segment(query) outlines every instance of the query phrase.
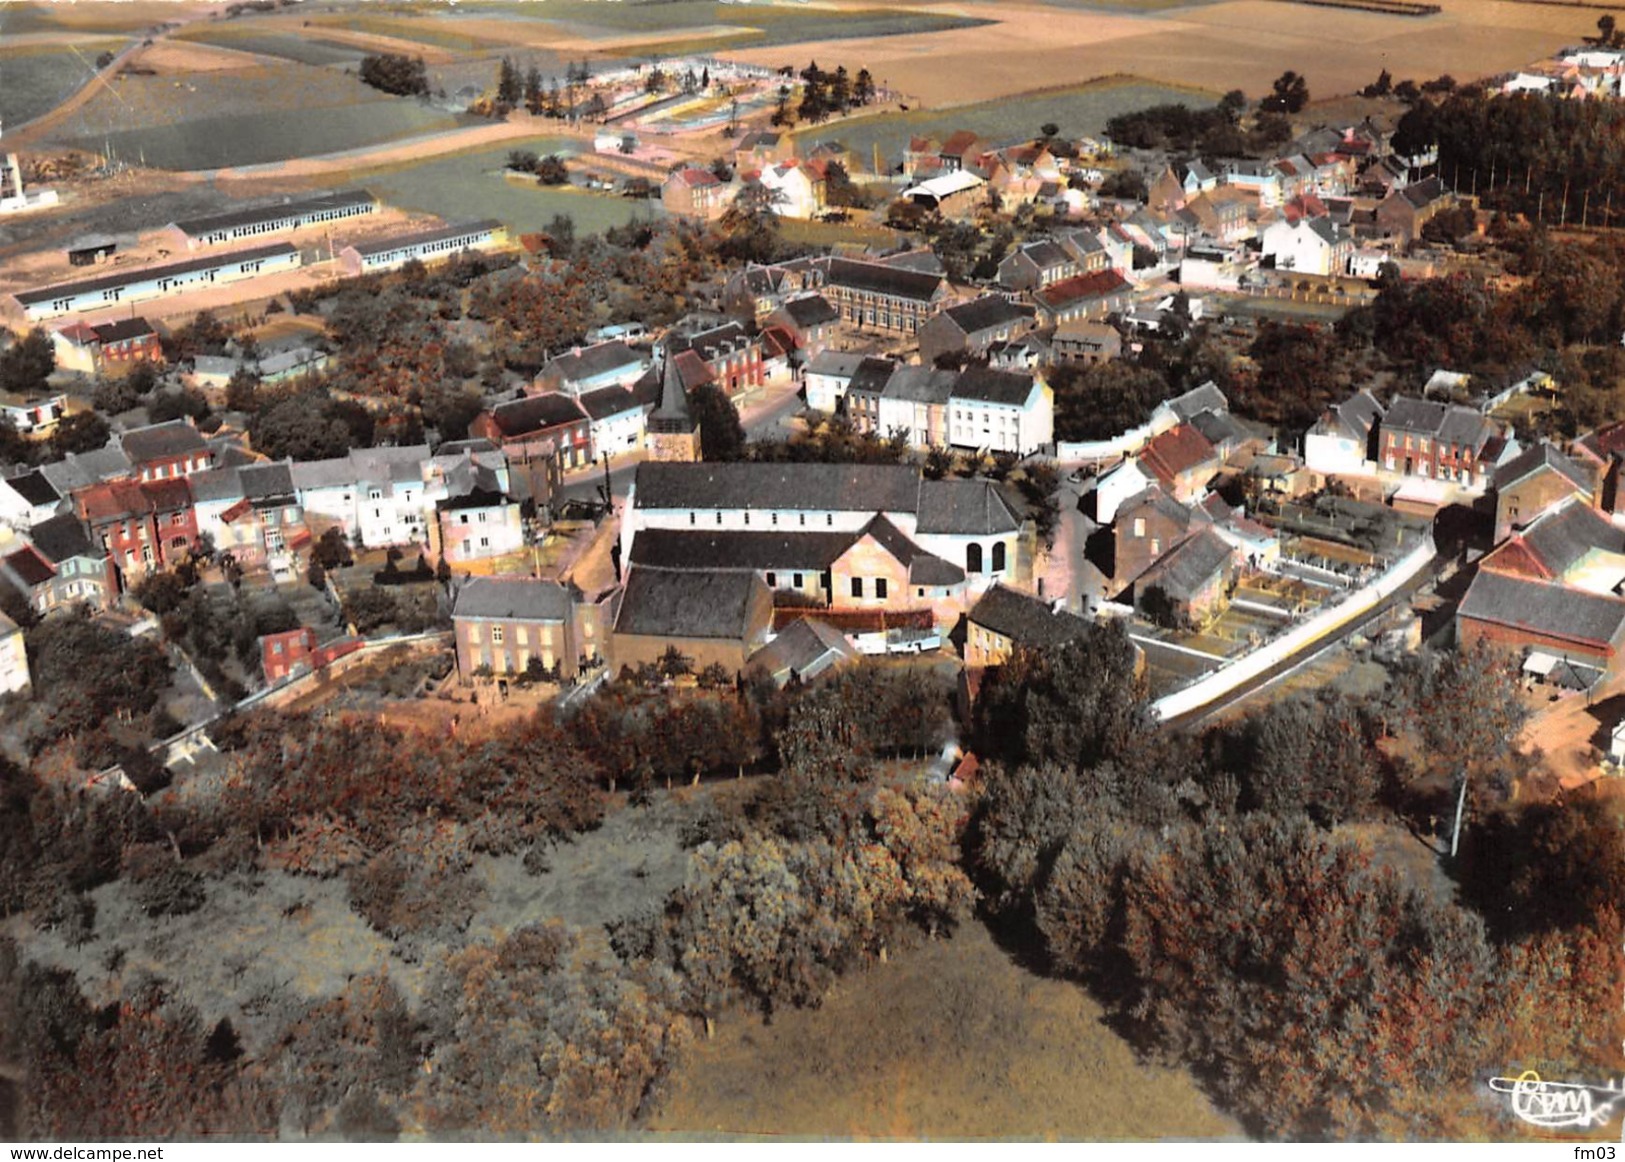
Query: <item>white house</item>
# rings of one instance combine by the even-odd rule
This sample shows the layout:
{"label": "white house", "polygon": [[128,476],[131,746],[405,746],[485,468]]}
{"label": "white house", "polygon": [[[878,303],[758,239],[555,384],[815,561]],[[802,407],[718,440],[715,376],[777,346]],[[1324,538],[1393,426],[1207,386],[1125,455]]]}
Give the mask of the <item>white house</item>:
{"label": "white house", "polygon": [[806,219],[814,217],[821,208],[815,187],[807,172],[797,162],[791,161],[765,167],[760,171],[757,180],[770,197],[774,210],[782,217]]}
{"label": "white house", "polygon": [[525,544],[519,503],[497,489],[475,488],[462,494],[441,499],[434,508],[439,544],[431,543],[431,549],[452,565],[495,558],[518,552]]}
{"label": "white house", "polygon": [[590,418],[589,433],[593,457],[605,454],[616,455],[643,449],[645,440],[647,412],[635,393],[623,387],[610,387],[582,394],[580,404]]}
{"label": "white house", "polygon": [[1095,489],[1095,520],[1102,525],[1114,522],[1118,508],[1131,497],[1160,482],[1133,457],[1129,457],[1099,477]]}
{"label": "white house", "polygon": [[33,470],[8,479],[0,479],[0,522],[17,530],[27,530],[67,509],[66,499],[39,470]]}
{"label": "white house", "polygon": [[1328,218],[1302,219],[1295,223],[1279,220],[1267,228],[1261,236],[1263,255],[1275,260],[1276,269],[1323,275],[1342,273],[1354,248],[1351,237]]}
{"label": "white house", "polygon": [[17,624],[4,614],[0,612],[0,694],[24,691],[30,687],[31,679],[23,634]]}
{"label": "white house", "polygon": [[859,353],[826,350],[821,352],[806,365],[803,376],[808,408],[832,414],[837,410],[859,368],[867,356]]}
{"label": "white house", "polygon": [[1304,462],[1311,471],[1325,475],[1370,473],[1372,466],[1368,461],[1372,432],[1383,416],[1384,408],[1369,391],[1363,390],[1332,408],[1304,435]]}
{"label": "white house", "polygon": [[1046,384],[1029,374],[972,367],[963,372],[954,383],[947,405],[948,444],[952,445],[1026,455],[1054,442],[1053,392]]}
{"label": "white house", "polygon": [[367,548],[425,542],[428,514],[434,510],[424,478],[424,462],[430,458],[427,444],[413,447],[358,449],[341,458],[293,463],[291,470],[294,484],[308,520],[336,525]]}

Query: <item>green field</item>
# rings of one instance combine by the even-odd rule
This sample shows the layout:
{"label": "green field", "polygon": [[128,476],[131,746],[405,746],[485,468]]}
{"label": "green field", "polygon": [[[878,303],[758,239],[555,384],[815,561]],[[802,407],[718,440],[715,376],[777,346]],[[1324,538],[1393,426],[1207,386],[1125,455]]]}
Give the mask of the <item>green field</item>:
{"label": "green field", "polygon": [[358,47],[310,37],[233,30],[229,27],[210,26],[194,31],[188,31],[178,39],[288,60],[307,65],[320,66],[356,64],[366,52]]}
{"label": "green field", "polygon": [[450,219],[496,218],[517,232],[543,231],[554,216],[564,213],[574,219],[578,233],[595,233],[638,217],[658,216],[663,212],[657,201],[639,201],[567,188],[544,188],[505,179],[501,172],[510,151],[527,150],[542,155],[564,151],[573,144],[560,138],[542,138],[518,140],[500,148],[438,159],[405,168],[352,174],[346,181],[362,182],[389,204]]}
{"label": "green field", "polygon": [[102,50],[116,51],[124,45],[122,41],[101,41],[75,45],[77,51],[58,49],[34,52],[0,53],[0,118],[7,126],[15,128],[46,113],[69,96],[95,73],[95,59]]}
{"label": "green field", "polygon": [[910,136],[944,137],[961,129],[975,131],[996,143],[1010,143],[1035,137],[1044,123],[1055,122],[1062,137],[1100,134],[1113,116],[1159,104],[1177,102],[1203,107],[1214,104],[1216,99],[1172,88],[1139,82],[1097,81],[1071,89],[938,110],[926,110],[861,118],[849,122],[831,121],[797,130],[796,140],[806,146],[828,139],[843,142],[858,156],[868,160],[877,142],[886,161],[897,165]]}

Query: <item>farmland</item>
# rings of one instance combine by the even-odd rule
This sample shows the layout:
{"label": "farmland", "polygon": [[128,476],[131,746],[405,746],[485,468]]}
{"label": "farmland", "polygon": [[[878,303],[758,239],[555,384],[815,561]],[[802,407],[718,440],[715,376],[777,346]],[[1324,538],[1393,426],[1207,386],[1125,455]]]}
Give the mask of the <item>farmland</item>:
{"label": "farmland", "polygon": [[574,144],[562,138],[519,139],[498,149],[451,156],[391,170],[349,175],[348,181],[363,182],[390,205],[453,219],[492,217],[507,223],[514,232],[542,231],[556,214],[570,215],[579,233],[595,233],[638,217],[661,214],[658,202],[644,202],[568,188],[544,188],[506,179],[501,172],[510,150],[526,150],[543,155],[568,149]]}
{"label": "farmland", "polygon": [[185,35],[183,39],[291,61],[311,66],[355,65],[364,54],[364,50],[358,47],[313,37],[239,30],[229,28],[205,27]]}
{"label": "farmland", "polygon": [[94,74],[96,55],[105,50],[116,51],[124,45],[122,41],[95,41],[56,50],[17,52],[0,52],[0,118],[6,125],[15,127],[44,114],[61,102]]}
{"label": "farmland", "polygon": [[193,170],[252,164],[361,147],[456,127],[470,121],[422,103],[386,97],[335,71],[291,62],[279,66],[193,74],[182,79],[171,76],[119,78],[113,90],[98,94],[54,133],[63,143],[100,153],[106,147],[125,160],[144,158],[146,164],[160,168]]}
{"label": "farmland", "polygon": [[877,143],[883,155],[896,164],[909,136],[945,136],[960,129],[970,130],[999,141],[1034,137],[1043,123],[1054,122],[1066,136],[1099,134],[1108,120],[1118,114],[1161,103],[1180,101],[1194,105],[1210,105],[1213,99],[1176,89],[1115,79],[1104,80],[1057,91],[957,107],[950,110],[931,110],[881,114],[845,122],[833,121],[801,130],[796,137],[803,142],[834,140],[845,143],[855,155],[867,161]]}

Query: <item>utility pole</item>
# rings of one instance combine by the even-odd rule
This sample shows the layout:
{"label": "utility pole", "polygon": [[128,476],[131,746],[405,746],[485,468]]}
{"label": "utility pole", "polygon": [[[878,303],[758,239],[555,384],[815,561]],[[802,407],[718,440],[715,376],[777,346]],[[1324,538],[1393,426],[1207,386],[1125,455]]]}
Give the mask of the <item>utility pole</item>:
{"label": "utility pole", "polygon": [[1462,775],[1460,792],[1459,792],[1451,838],[1450,856],[1453,860],[1457,855],[1468,780],[1465,770]]}

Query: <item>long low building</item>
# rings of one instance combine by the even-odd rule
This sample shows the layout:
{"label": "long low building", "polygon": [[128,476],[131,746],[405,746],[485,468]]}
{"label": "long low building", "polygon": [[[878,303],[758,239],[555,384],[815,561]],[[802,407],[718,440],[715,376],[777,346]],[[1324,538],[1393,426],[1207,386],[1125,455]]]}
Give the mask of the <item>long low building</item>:
{"label": "long low building", "polygon": [[258,208],[235,211],[175,222],[168,228],[177,243],[189,249],[217,245],[354,218],[376,212],[380,206],[377,198],[366,189],[351,189]]}
{"label": "long low building", "polygon": [[239,281],[295,269],[302,265],[299,249],[288,243],[277,243],[209,257],[131,269],[91,279],[17,292],[13,296],[29,320],[40,321],[83,311],[105,310],[115,304],[141,302],[204,286]]}
{"label": "long low building", "polygon": [[339,256],[346,273],[353,275],[394,269],[414,259],[423,262],[442,260],[464,251],[485,249],[503,245],[507,240],[506,226],[490,219],[454,224],[439,228],[402,235],[376,242],[354,244],[343,249]]}

